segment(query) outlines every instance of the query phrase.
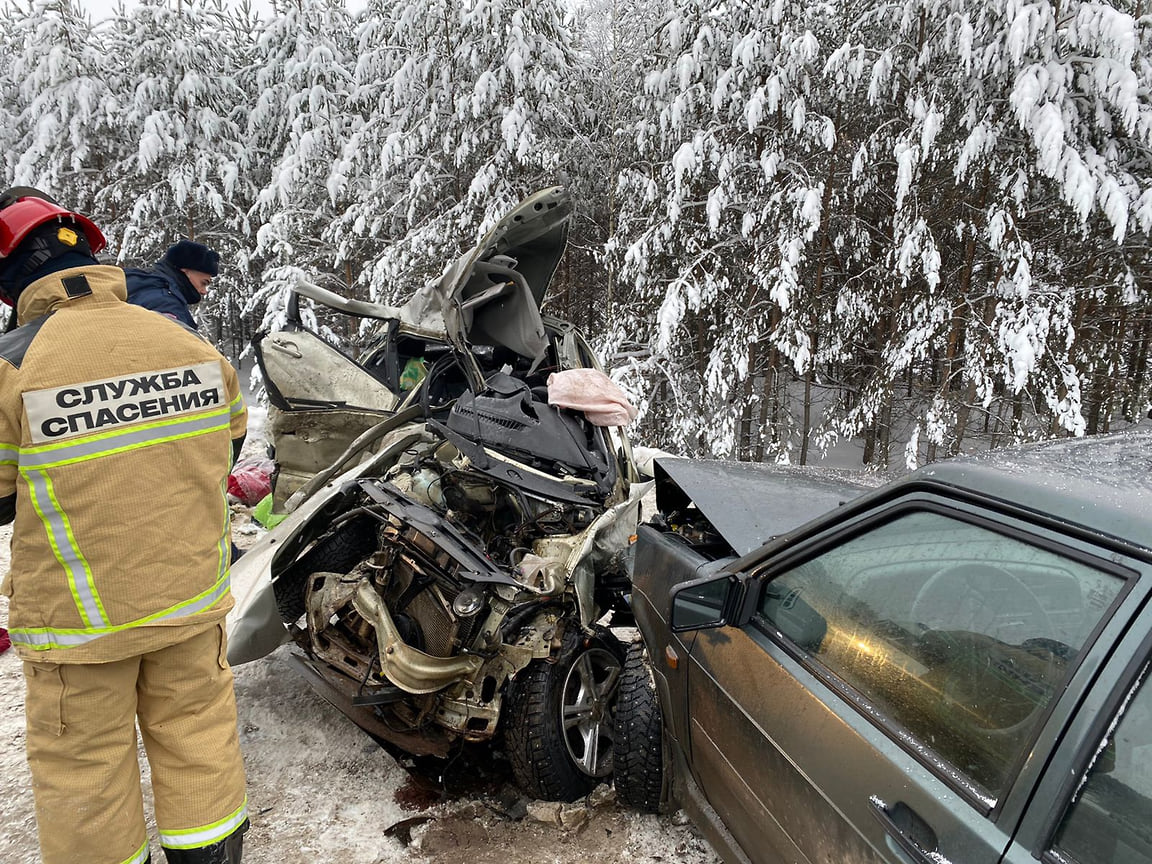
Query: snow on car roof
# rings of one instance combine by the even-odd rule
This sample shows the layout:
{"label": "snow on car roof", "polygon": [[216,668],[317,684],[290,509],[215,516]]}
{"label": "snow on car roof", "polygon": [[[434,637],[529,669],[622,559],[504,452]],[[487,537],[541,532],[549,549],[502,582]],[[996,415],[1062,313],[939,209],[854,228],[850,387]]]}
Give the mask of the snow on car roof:
{"label": "snow on car roof", "polygon": [[1026,508],[1145,549],[1152,549],[1152,430],[1141,429],[1101,435],[1053,440],[1036,444],[1008,447],[931,464],[918,470],[901,483],[932,482],[960,488]]}

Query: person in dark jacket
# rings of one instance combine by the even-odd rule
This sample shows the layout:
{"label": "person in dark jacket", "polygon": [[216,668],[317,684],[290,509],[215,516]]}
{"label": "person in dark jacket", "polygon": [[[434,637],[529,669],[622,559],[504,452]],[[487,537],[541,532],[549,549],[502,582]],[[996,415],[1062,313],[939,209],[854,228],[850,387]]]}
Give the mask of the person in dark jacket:
{"label": "person in dark jacket", "polygon": [[163,314],[194,329],[198,329],[190,308],[205,296],[212,280],[219,272],[219,254],[203,244],[188,240],[181,240],[169,248],[152,270],[129,269],[125,271],[129,302]]}
{"label": "person in dark jacket", "polygon": [[[198,326],[189,308],[207,294],[211,281],[219,272],[219,254],[205,245],[189,240],[181,240],[171,246],[151,271],[132,269],[125,269],[128,302],[163,314],[197,331]],[[232,562],[238,560],[244,552],[232,542],[231,546]]]}

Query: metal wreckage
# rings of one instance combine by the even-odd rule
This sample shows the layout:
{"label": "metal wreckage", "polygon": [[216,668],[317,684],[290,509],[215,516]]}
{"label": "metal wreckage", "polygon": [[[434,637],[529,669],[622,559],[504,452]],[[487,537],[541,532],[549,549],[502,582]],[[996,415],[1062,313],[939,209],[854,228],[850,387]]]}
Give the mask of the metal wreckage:
{"label": "metal wreckage", "polygon": [[[369,733],[416,755],[447,755],[459,742],[489,741],[500,731],[518,783],[535,798],[576,799],[612,772],[613,706],[625,651],[601,621],[612,611],[613,624],[630,621],[628,555],[642,494],[628,441],[618,427],[593,425],[583,413],[548,404],[549,373],[600,366],[576,327],[540,313],[540,304],[563,252],[572,205],[564,189],[554,187],[529,197],[504,217],[479,243],[399,309],[344,298],[313,285],[299,284],[291,298],[288,328],[259,338],[256,351],[270,397],[269,430],[279,468],[276,500],[292,514],[233,567],[236,583],[254,582],[232,625],[229,659],[235,664],[252,661],[291,639],[294,657],[319,691]],[[379,322],[374,339],[356,363],[300,325],[300,296],[340,312]]]}

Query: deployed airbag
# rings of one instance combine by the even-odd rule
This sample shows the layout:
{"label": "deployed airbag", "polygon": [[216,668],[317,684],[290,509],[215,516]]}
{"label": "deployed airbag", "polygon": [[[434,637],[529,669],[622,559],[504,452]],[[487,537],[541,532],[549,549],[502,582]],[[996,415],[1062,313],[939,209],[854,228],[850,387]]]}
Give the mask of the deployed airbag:
{"label": "deployed airbag", "polygon": [[591,424],[602,427],[626,425],[636,418],[638,411],[629,402],[622,390],[603,372],[591,368],[566,370],[550,374],[547,382],[549,405],[582,411]]}

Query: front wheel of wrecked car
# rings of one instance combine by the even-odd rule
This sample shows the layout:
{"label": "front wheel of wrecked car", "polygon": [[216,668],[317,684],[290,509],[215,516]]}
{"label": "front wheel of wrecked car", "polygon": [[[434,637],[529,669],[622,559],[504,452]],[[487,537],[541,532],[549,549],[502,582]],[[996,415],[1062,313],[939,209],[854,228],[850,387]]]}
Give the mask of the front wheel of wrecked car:
{"label": "front wheel of wrecked car", "polygon": [[621,678],[615,717],[614,748],[614,783],[618,800],[624,805],[649,813],[657,813],[660,809],[663,778],[662,716],[648,659],[643,643],[634,643],[629,648]]}
{"label": "front wheel of wrecked car", "polygon": [[545,800],[571,801],[585,794],[612,773],[615,704],[622,667],[623,650],[618,640],[605,630],[589,638],[571,628],[565,635],[557,661],[535,660],[515,677],[508,690],[505,738],[513,771],[519,785],[531,796]]}
{"label": "front wheel of wrecked car", "polygon": [[366,515],[345,522],[320,539],[286,570],[278,577],[274,586],[278,610],[283,621],[288,624],[296,622],[305,612],[305,598],[308,579],[316,572],[348,573],[361,561],[376,550],[375,521]]}

